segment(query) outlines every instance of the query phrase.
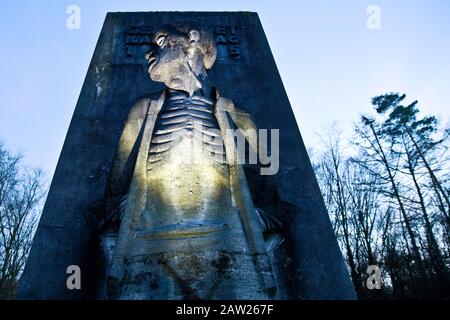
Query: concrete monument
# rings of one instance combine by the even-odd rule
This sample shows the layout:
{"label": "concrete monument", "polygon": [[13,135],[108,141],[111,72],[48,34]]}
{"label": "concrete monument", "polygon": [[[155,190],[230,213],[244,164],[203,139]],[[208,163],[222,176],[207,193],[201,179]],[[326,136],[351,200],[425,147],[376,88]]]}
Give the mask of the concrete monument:
{"label": "concrete monument", "polygon": [[[18,298],[176,299],[354,299],[353,290],[327,215],[316,180],[257,15],[249,12],[227,13],[199,12],[108,13],[66,140],[26,268],[20,284]],[[80,289],[68,289],[66,268],[71,265],[80,266],[82,285]]]}

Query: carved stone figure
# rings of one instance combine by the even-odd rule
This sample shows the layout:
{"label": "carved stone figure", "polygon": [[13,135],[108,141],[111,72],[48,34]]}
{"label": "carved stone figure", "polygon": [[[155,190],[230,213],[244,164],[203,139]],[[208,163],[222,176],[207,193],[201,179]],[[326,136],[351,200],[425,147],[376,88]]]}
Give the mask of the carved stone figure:
{"label": "carved stone figure", "polygon": [[[355,294],[291,106],[258,15],[254,12],[116,12],[107,14],[65,140],[28,259],[17,289],[17,299],[334,299],[355,299]],[[258,163],[253,163],[251,150],[258,151]],[[79,279],[79,289],[69,285],[73,278]],[[248,112],[237,109],[229,98]],[[261,134],[265,128],[270,130],[270,135]],[[75,268],[80,271],[77,275],[69,272]],[[178,25],[160,27],[175,21]],[[230,128],[235,136],[227,135]],[[257,136],[255,122],[260,128]]]}
{"label": "carved stone figure", "polygon": [[256,150],[256,126],[248,113],[235,107],[231,100],[221,97],[219,93],[208,81],[207,70],[213,66],[216,56],[215,42],[208,31],[189,25],[166,25],[154,34],[153,46],[146,56],[151,80],[166,84],[167,89],[150,97],[138,100],[131,109],[120,140],[110,180],[107,209],[98,230],[105,263],[104,291],[99,294],[114,299],[268,299],[277,297],[277,283],[280,279],[273,267],[273,249],[266,249],[277,245],[278,238],[270,245],[266,235],[283,227],[283,218],[275,212],[270,213],[261,208],[256,210],[243,168],[237,161],[238,155],[234,140],[227,135],[227,130],[237,128],[247,132],[248,143]]}

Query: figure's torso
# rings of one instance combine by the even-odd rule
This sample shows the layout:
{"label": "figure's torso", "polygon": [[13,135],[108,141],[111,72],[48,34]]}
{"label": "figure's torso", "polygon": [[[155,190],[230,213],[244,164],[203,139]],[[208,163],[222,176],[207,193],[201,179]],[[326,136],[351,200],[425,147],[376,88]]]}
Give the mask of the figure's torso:
{"label": "figure's torso", "polygon": [[127,255],[124,279],[116,298],[128,299],[267,299],[267,291],[255,262],[258,257],[251,253],[248,247],[248,241],[238,209],[233,204],[230,183],[230,170],[224,158],[225,154],[219,126],[213,112],[214,106],[212,101],[201,97],[189,98],[183,95],[172,95],[167,96],[155,122],[147,160],[147,173],[145,179],[134,182],[146,184],[145,188],[136,188],[147,192],[145,204],[140,212],[131,214],[135,219],[131,237],[132,241],[126,250]]}
{"label": "figure's torso", "polygon": [[[203,163],[211,158],[212,153],[216,154],[215,162],[219,164],[221,159],[220,155],[224,155],[223,144],[218,124],[214,114],[213,105],[213,101],[202,96],[197,96],[189,97],[182,93],[173,93],[166,98],[157,118],[153,132],[148,161],[150,166],[154,166],[162,160],[171,161],[181,159],[174,159],[178,156],[173,152],[173,148],[177,148],[180,144],[184,144],[183,163]],[[193,148],[198,143],[203,148],[202,153]],[[193,157],[191,160],[186,157]]]}
{"label": "figure's torso", "polygon": [[151,225],[173,224],[192,220],[205,219],[217,219],[218,206],[222,207],[231,205],[231,197],[229,187],[229,170],[224,160],[225,156],[223,142],[218,124],[213,111],[213,101],[202,96],[189,97],[181,93],[172,93],[166,99],[156,120],[149,151],[147,167],[149,188],[153,201],[158,208],[158,212],[166,211],[172,214],[159,214],[151,219]]}

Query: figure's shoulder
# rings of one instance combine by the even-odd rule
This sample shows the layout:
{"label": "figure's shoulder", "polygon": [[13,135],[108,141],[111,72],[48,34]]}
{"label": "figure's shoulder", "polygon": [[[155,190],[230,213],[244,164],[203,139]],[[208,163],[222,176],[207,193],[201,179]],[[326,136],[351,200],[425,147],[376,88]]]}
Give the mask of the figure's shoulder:
{"label": "figure's shoulder", "polygon": [[152,101],[159,101],[164,96],[165,90],[163,90],[158,92],[152,93],[136,100],[130,110],[128,117],[128,121],[133,120],[143,119],[147,113],[149,108]]}

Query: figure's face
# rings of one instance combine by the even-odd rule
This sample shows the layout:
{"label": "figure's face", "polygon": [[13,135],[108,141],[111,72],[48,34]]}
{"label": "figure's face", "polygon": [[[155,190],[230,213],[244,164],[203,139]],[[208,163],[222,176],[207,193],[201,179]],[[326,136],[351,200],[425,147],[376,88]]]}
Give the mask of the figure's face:
{"label": "figure's face", "polygon": [[199,32],[196,30],[192,30],[187,34],[177,34],[164,31],[159,31],[154,35],[152,49],[145,55],[148,62],[148,71],[152,80],[158,82],[164,82],[169,88],[176,89],[185,89],[187,83],[191,81],[192,75],[196,68],[199,62],[202,63],[201,51],[197,50],[197,43],[199,39]]}

